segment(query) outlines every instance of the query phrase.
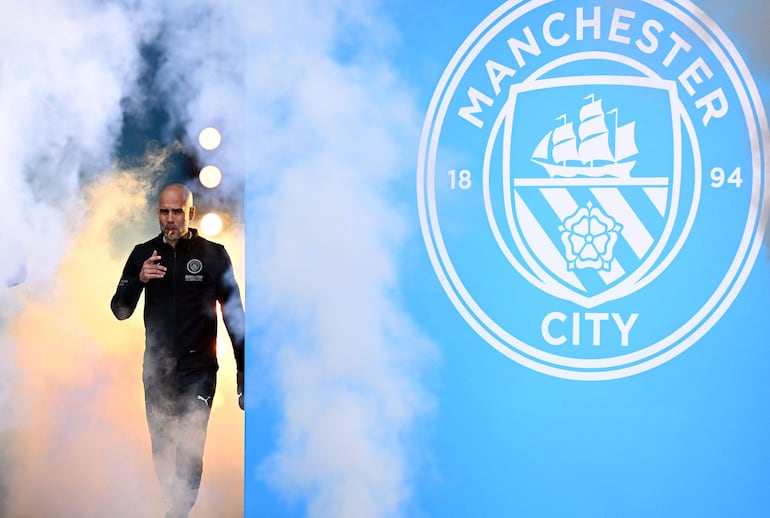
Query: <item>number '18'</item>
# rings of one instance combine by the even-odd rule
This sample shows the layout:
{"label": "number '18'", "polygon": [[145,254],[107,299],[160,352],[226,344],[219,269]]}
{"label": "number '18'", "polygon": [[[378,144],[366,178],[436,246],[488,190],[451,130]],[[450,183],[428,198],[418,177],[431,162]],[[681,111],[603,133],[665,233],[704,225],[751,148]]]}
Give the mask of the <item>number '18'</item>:
{"label": "number '18'", "polygon": [[470,171],[466,169],[463,169],[458,172],[454,169],[447,172],[450,178],[450,189],[454,189],[458,188],[462,190],[466,190],[471,188],[472,184],[472,175]]}

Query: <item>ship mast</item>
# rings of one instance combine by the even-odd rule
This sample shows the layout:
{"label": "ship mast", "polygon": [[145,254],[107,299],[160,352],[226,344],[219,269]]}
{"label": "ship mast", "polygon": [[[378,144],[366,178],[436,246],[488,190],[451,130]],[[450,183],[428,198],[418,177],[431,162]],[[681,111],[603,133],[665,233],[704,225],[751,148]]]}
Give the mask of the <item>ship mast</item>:
{"label": "ship mast", "polygon": [[611,109],[607,114],[615,114],[615,127],[614,125],[615,132],[612,134],[615,136],[615,140],[612,152],[615,165],[618,161],[617,156],[617,150],[618,146],[617,143],[619,123],[619,116],[618,108]]}
{"label": "ship mast", "polygon": [[[588,104],[592,104],[595,100],[595,95],[596,94],[592,93],[583,99],[586,100],[590,99],[590,103]],[[590,161],[590,167],[593,168],[594,166],[594,161],[592,158]]]}
{"label": "ship mast", "polygon": [[[567,114],[565,113],[555,118],[555,120],[561,120],[562,122],[562,127],[566,127],[567,125]],[[566,156],[565,158],[562,162],[562,165],[565,166],[567,161]],[[554,136],[555,138],[555,134],[554,132]]]}

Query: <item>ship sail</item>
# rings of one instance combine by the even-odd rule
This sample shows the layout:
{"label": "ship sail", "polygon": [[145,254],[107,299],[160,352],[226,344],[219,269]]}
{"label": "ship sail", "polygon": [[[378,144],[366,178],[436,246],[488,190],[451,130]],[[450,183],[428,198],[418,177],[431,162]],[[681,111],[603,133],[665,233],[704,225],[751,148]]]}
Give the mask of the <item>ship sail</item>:
{"label": "ship sail", "polygon": [[615,136],[615,161],[620,161],[630,157],[638,153],[634,135],[635,135],[635,121],[618,127]]}
{"label": "ship sail", "polygon": [[604,161],[615,161],[615,157],[613,155],[609,145],[609,137],[608,133],[603,133],[581,142],[578,148],[581,162],[585,164],[591,162],[603,160]]}
{"label": "ship sail", "polygon": [[[547,133],[540,141],[532,154],[532,160],[544,167],[550,176],[571,177],[581,175],[594,177],[603,176],[628,177],[636,161],[622,161],[639,153],[635,141],[635,121],[618,126],[618,112],[617,107],[608,113],[603,110],[602,99],[598,99],[592,94],[585,98],[590,101],[579,109],[579,122],[576,136],[572,121],[567,123],[567,115],[562,115],[556,119],[564,122]],[[615,124],[611,127],[607,127],[606,116],[615,113]]]}
{"label": "ship sail", "polygon": [[592,93],[590,103],[582,107],[580,111],[580,124],[578,130],[581,141],[579,148],[580,159],[583,164],[600,160],[609,161],[616,161],[609,146],[609,131],[605,121],[605,113],[602,107],[602,99],[594,100]]}
{"label": "ship sail", "polygon": [[590,139],[591,137],[608,133],[608,129],[603,116],[599,117],[595,117],[581,122],[578,130],[581,141],[582,140]]}
{"label": "ship sail", "polygon": [[595,99],[594,93],[589,95],[585,99],[591,98],[591,101],[580,108],[579,117],[581,121],[583,121],[604,115],[605,113],[602,107],[602,99]]}
{"label": "ship sail", "polygon": [[579,160],[579,155],[577,147],[577,139],[573,127],[573,123],[569,122],[562,126],[557,127],[553,132],[553,142],[554,144],[552,152],[554,162],[563,163],[569,160]]}

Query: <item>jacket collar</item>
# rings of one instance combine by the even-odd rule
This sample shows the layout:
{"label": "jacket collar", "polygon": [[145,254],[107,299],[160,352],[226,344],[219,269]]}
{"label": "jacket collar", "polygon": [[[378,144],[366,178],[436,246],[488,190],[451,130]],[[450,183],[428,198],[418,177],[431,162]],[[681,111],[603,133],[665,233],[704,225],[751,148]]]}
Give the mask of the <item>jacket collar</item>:
{"label": "jacket collar", "polygon": [[[180,240],[177,246],[182,246],[183,249],[186,249],[190,245],[192,241],[196,240],[199,238],[197,229],[190,227],[188,230],[188,234]],[[161,231],[156,238],[159,241],[164,244],[168,244],[166,240],[165,236]]]}

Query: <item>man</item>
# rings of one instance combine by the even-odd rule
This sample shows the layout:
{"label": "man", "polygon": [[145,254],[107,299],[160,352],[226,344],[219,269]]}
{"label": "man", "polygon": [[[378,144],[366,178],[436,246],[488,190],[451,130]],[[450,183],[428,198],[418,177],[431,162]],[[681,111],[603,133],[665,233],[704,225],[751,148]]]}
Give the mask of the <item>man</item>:
{"label": "man", "polygon": [[239,404],[243,410],[244,312],[229,256],[223,246],[200,237],[189,225],[195,215],[192,193],[185,185],[172,184],[161,190],[156,211],[161,231],[160,235],[134,248],[127,261],[110,307],[119,321],[131,317],[143,289],[145,294],[144,316],[146,345],[143,363],[143,383],[154,465],[165,501],[169,507],[166,517],[187,517],[197,497],[202,471],[202,460],[207,426],[216,386],[217,359],[216,352],[217,316],[215,303],[220,302],[223,318],[235,352]]}

